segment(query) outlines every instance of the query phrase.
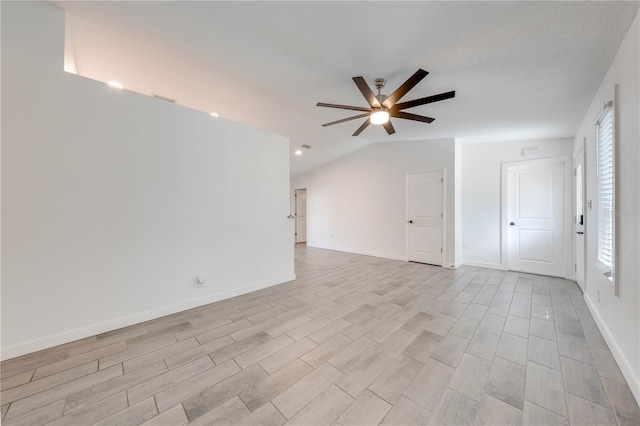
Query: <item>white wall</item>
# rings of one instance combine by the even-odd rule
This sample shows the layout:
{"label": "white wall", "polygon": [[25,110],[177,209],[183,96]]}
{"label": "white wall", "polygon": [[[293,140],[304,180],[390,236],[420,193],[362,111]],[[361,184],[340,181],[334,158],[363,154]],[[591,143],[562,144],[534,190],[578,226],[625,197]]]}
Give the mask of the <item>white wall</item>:
{"label": "white wall", "polygon": [[[636,399],[640,402],[640,201],[640,132],[639,128],[640,114],[640,72],[639,67],[640,53],[640,13],[628,32],[581,125],[575,139],[575,150],[579,148],[586,137],[586,199],[593,201],[593,209],[587,209],[585,233],[587,244],[586,259],[586,301],[608,345],[616,359]],[[618,250],[616,256],[620,271],[618,278],[619,297],[614,295],[614,285],[595,268],[597,244],[598,198],[596,170],[596,159],[595,122],[606,101],[613,100],[614,84],[618,84],[618,103],[615,111],[617,115],[617,148],[619,152],[617,167],[618,204],[616,221],[619,228]]]}
{"label": "white wall", "polygon": [[406,172],[446,169],[445,185],[446,203],[446,216],[445,266],[451,267],[455,263],[454,160],[455,141],[451,139],[381,143],[373,144],[325,166],[292,180],[291,188],[307,188],[307,244],[311,246],[396,259],[406,260]]}
{"label": "white wall", "polygon": [[[501,249],[502,222],[501,215],[501,192],[502,180],[501,176],[502,164],[523,161],[530,159],[522,156],[522,149],[538,147],[539,156],[534,159],[571,156],[573,139],[560,139],[554,140],[518,141],[474,144],[462,144],[462,257],[465,264],[494,268],[502,268]],[[570,181],[565,183],[565,188],[571,192],[572,185]],[[567,260],[570,265],[572,257]]]}
{"label": "white wall", "polygon": [[[63,72],[64,12],[42,2],[2,3],[2,358],[8,358],[293,279],[293,223],[286,218],[289,210],[289,142],[284,138],[131,92],[113,90],[105,84]],[[204,288],[194,286],[197,274],[207,275]]]}

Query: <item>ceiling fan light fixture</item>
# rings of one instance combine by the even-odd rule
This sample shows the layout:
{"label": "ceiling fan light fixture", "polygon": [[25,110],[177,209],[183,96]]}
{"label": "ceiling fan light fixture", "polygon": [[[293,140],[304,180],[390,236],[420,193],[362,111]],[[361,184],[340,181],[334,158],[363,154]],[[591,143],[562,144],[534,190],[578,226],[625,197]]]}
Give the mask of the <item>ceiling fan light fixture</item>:
{"label": "ceiling fan light fixture", "polygon": [[376,108],[372,113],[370,116],[370,123],[374,125],[382,125],[388,122],[390,117],[389,110],[386,108],[382,107],[380,108]]}

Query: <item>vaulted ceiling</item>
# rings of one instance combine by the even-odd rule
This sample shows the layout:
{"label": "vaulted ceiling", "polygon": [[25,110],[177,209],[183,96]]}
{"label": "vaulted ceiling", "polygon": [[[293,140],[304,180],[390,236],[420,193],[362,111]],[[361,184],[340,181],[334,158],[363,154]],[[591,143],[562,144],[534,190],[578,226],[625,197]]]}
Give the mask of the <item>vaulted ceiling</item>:
{"label": "vaulted ceiling", "polygon": [[[476,142],[573,137],[622,40],[638,10],[639,2],[265,2],[97,2],[53,1],[55,5],[67,11],[67,41],[80,75],[103,81],[117,80],[133,91],[176,99],[178,104],[207,112],[214,111],[226,118],[287,136],[291,141],[291,176],[296,176],[374,142],[455,138],[465,142]],[[362,120],[352,121],[325,128],[321,124],[353,115],[348,111],[315,107],[317,102],[368,106],[350,77],[363,76],[370,84],[377,76],[387,79],[387,96],[420,67],[430,72],[402,101],[453,90],[456,98],[407,110],[437,118],[430,124],[395,119],[396,134],[389,136],[380,126],[370,126],[356,138],[351,136]],[[292,154],[302,144],[313,146],[298,158]]]}

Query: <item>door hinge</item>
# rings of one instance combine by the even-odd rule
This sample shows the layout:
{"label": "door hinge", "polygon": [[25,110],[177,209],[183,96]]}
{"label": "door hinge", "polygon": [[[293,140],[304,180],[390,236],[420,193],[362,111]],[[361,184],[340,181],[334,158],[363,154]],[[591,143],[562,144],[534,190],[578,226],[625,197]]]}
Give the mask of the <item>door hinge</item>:
{"label": "door hinge", "polygon": [[441,178],[441,183],[443,183],[443,178]]}
{"label": "door hinge", "polygon": [[441,218],[443,218],[443,213],[441,213]]}
{"label": "door hinge", "polygon": [[440,251],[441,251],[442,254],[443,252],[443,248],[442,247]]}
{"label": "door hinge", "polygon": [[574,271],[577,271],[577,264],[574,264]]}

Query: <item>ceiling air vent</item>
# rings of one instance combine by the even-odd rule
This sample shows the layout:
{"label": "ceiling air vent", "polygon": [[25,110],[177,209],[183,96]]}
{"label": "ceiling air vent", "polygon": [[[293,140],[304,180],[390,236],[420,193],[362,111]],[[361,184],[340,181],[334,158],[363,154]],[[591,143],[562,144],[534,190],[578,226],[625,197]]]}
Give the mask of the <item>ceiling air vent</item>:
{"label": "ceiling air vent", "polygon": [[300,146],[302,147],[300,148],[309,149],[311,148],[311,146],[305,144]]}
{"label": "ceiling air vent", "polygon": [[168,102],[175,104],[177,100],[155,94],[151,95],[155,98]]}

